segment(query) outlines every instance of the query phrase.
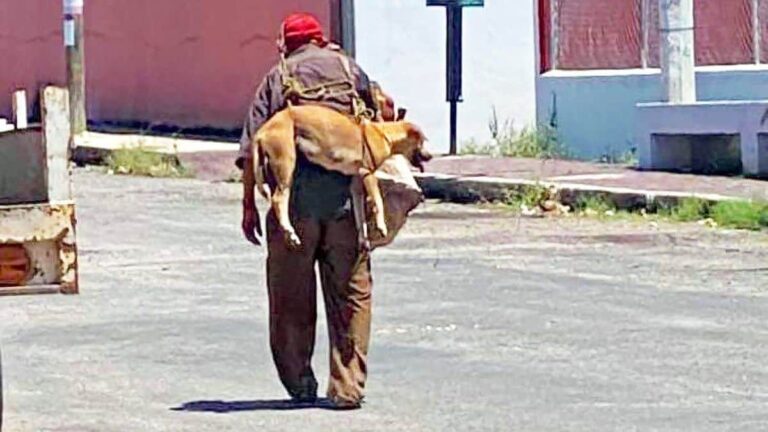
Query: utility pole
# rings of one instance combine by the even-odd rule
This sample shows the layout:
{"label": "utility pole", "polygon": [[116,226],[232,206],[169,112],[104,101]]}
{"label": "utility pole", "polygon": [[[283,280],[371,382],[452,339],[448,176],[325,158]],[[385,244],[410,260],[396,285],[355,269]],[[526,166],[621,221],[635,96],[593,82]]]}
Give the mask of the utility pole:
{"label": "utility pole", "polygon": [[463,102],[462,93],[462,62],[463,46],[462,42],[463,30],[463,7],[484,7],[484,0],[427,0],[427,6],[442,6],[446,8],[447,26],[447,70],[446,74],[447,90],[447,100],[450,105],[450,155],[456,155],[458,150],[457,139],[458,103]]}
{"label": "utility pole", "polygon": [[659,0],[661,43],[661,66],[665,101],[673,104],[692,103],[696,100],[694,21],[693,0]]}
{"label": "utility pole", "polygon": [[85,97],[85,74],[84,51],[84,0],[63,0],[64,28],[64,43],[66,52],[67,74],[67,85],[69,92],[70,120],[72,135],[76,136],[86,131],[87,123]]}

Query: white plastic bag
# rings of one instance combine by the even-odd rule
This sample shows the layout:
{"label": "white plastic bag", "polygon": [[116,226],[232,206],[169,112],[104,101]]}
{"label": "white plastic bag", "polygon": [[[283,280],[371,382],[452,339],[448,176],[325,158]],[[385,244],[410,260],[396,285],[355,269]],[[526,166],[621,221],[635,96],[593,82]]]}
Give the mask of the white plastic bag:
{"label": "white plastic bag", "polygon": [[382,164],[375,174],[379,182],[379,187],[383,196],[386,221],[388,229],[387,237],[382,237],[375,228],[375,224],[372,212],[372,205],[369,201],[366,206],[368,230],[372,249],[391,244],[405,223],[410,212],[424,201],[424,196],[411,171],[411,167],[407,159],[401,155],[393,155]]}

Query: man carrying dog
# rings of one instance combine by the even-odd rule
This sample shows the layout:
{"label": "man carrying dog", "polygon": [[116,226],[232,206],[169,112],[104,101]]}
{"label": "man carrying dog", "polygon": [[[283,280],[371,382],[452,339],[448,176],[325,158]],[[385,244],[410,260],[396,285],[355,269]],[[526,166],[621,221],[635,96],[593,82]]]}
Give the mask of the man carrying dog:
{"label": "man carrying dog", "polygon": [[[340,409],[358,408],[364,396],[371,317],[371,295],[372,283],[369,253],[359,247],[356,225],[351,209],[350,188],[351,178],[310,163],[299,152],[290,206],[291,218],[302,243],[298,251],[287,247],[273,212],[268,213],[266,225],[268,255],[267,272],[271,350],[281,380],[292,399],[299,401],[314,401],[317,396],[317,382],[310,364],[315,341],[316,313],[316,282],[315,265],[318,264],[328,323],[330,342],[330,376],[327,393],[330,402]],[[281,61],[264,79],[258,89],[245,123],[237,165],[244,170],[244,191],[242,228],[246,237],[254,243],[258,242],[256,234],[261,232],[254,201],[252,140],[259,128],[273,115],[288,105],[318,104],[353,116],[366,109],[375,109],[368,77],[355,62],[326,40],[318,20],[308,14],[294,14],[285,19],[280,32]]]}

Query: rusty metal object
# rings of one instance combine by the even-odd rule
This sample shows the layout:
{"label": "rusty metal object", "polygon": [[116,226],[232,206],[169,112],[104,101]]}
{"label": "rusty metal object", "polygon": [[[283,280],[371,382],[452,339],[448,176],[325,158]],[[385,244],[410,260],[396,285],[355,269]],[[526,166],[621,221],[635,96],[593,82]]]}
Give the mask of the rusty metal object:
{"label": "rusty metal object", "polygon": [[[77,258],[75,236],[76,221],[74,204],[70,202],[11,206],[0,206],[0,252],[8,250],[8,262],[21,263],[19,245],[23,250],[27,258],[26,268],[14,267],[14,272],[9,265],[0,275],[0,295],[34,294],[51,291],[53,287],[57,287],[57,291],[66,294],[74,294],[78,293]],[[22,279],[20,270],[26,270]],[[4,255],[0,254],[0,264]]]}
{"label": "rusty metal object", "polygon": [[5,287],[23,285],[26,281],[31,271],[31,262],[26,250],[22,244],[10,244],[4,245],[0,244],[0,287],[5,286]]}

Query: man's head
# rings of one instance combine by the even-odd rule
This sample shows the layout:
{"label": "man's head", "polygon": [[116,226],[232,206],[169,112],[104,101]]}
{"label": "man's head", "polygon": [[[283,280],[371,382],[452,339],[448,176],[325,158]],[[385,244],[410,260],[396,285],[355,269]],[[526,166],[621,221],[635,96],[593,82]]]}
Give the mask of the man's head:
{"label": "man's head", "polygon": [[304,13],[297,13],[286,17],[281,25],[279,42],[280,48],[285,54],[289,54],[299,48],[310,43],[314,43],[321,46],[325,46],[328,42],[324,35],[322,27],[319,21],[315,17],[310,14]]}

